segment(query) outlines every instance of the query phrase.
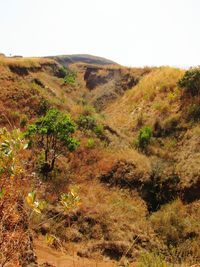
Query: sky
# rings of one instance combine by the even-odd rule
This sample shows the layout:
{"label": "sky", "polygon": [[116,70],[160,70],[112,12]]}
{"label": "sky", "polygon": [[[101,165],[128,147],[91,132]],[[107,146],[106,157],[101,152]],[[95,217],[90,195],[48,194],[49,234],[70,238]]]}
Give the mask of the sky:
{"label": "sky", "polygon": [[200,0],[0,0],[0,52],[7,55],[38,56],[43,56],[69,54],[88,54],[105,57],[123,65],[130,66],[155,66],[166,65],[187,67],[200,65]]}

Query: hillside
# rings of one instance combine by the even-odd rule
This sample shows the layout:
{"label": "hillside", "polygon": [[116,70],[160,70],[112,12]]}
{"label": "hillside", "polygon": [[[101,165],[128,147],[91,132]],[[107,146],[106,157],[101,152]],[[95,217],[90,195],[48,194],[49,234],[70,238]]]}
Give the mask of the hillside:
{"label": "hillside", "polygon": [[[0,58],[0,140],[1,144],[0,165],[1,182],[0,187],[0,210],[1,222],[0,231],[1,249],[0,262],[12,263],[16,266],[45,266],[63,266],[56,263],[63,258],[64,266],[145,266],[182,266],[188,266],[200,262],[200,229],[199,222],[200,218],[199,139],[199,94],[191,95],[177,84],[184,76],[185,70],[170,67],[150,68],[126,68],[103,59],[82,55],[45,58]],[[52,108],[67,113],[77,126],[73,135],[81,144],[73,151],[62,151],[56,159],[55,167],[46,178],[41,171],[44,158],[42,147],[45,138],[26,141],[28,125],[37,121],[36,126],[40,125],[38,119],[47,114]],[[70,200],[71,207],[63,209],[63,203],[62,194],[67,194],[65,200]],[[40,199],[47,201],[48,205],[38,213]],[[29,194],[28,202],[26,196],[31,192],[37,193],[32,204]],[[144,143],[140,142],[141,130],[146,139]],[[74,196],[78,205],[73,205]],[[43,127],[40,133],[46,134]],[[77,193],[73,186],[78,187]]]}
{"label": "hillside", "polygon": [[108,59],[91,55],[83,54],[76,54],[72,55],[65,55],[51,56],[47,57],[55,60],[58,61],[58,62],[66,67],[71,64],[74,63],[80,63],[80,62],[88,64],[98,65],[102,66],[103,65],[110,65],[117,64],[117,63]]}

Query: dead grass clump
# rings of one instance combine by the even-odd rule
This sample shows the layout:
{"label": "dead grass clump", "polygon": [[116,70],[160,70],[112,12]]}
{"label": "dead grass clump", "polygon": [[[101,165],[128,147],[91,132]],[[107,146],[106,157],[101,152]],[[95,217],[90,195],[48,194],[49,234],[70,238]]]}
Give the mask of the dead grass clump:
{"label": "dead grass clump", "polygon": [[189,205],[184,205],[179,199],[167,205],[162,207],[161,210],[156,212],[151,215],[150,220],[153,228],[157,233],[159,237],[163,240],[168,247],[168,251],[170,255],[174,262],[187,262],[191,264],[199,261],[200,257],[200,251],[197,245],[200,239],[199,232],[200,234],[199,223],[199,215],[200,217],[199,208],[199,202],[194,203]]}

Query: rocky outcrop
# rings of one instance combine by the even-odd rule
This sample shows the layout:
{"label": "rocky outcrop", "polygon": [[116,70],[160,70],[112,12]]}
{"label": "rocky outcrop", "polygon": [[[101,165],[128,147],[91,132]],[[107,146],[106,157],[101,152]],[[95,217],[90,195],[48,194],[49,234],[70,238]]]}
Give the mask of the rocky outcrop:
{"label": "rocky outcrop", "polygon": [[86,81],[86,86],[89,90],[88,98],[92,99],[92,102],[97,110],[101,110],[110,102],[122,95],[127,90],[131,88],[137,84],[139,80],[138,77],[133,75],[130,71],[126,71],[122,69],[118,68],[106,68],[94,66],[87,66],[85,72],[84,77],[85,83]]}
{"label": "rocky outcrop", "polygon": [[[117,185],[121,187],[137,190],[140,195],[146,203],[150,211],[154,211],[158,209],[163,205],[171,201],[181,195],[180,180],[179,176],[168,166],[160,162],[155,166],[155,162],[151,163],[151,167],[147,164],[142,169],[139,162],[130,161],[126,160],[120,160],[115,163],[109,171],[99,176],[99,178],[102,182],[113,185]],[[158,168],[158,164],[160,165]]]}

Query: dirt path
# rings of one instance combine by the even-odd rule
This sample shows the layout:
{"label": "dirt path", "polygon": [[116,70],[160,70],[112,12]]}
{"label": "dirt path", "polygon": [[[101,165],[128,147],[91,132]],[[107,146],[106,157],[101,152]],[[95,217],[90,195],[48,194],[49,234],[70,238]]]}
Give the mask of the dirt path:
{"label": "dirt path", "polygon": [[38,258],[38,263],[41,264],[47,262],[55,266],[56,267],[117,267],[117,264],[111,261],[104,261],[98,262],[100,261],[90,260],[85,258],[81,258],[76,255],[74,256],[67,255],[60,251],[55,250],[49,247],[44,240],[40,239],[38,239],[34,241],[34,246],[36,254]]}

